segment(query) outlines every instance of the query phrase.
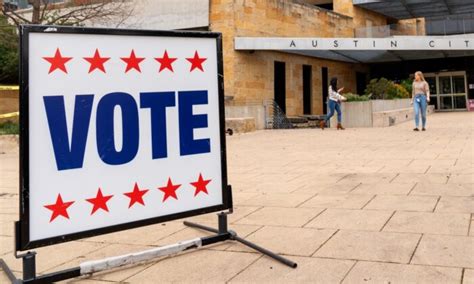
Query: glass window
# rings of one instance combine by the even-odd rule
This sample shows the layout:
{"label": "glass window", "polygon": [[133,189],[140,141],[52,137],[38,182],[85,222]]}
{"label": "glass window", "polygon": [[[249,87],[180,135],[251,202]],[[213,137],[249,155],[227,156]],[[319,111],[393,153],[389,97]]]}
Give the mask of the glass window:
{"label": "glass window", "polygon": [[451,77],[449,76],[441,76],[443,77],[439,77],[439,80],[440,94],[452,94],[451,85]]}
{"label": "glass window", "polygon": [[465,87],[465,77],[463,76],[454,76],[452,77],[453,81],[453,86],[454,94],[463,94],[466,92]]}
{"label": "glass window", "polygon": [[427,81],[427,82],[429,86],[430,90],[430,94],[437,94],[436,82],[436,78],[434,77],[428,77],[424,79]]}
{"label": "glass window", "polygon": [[466,97],[464,96],[454,96],[454,108],[457,109],[466,109],[467,107],[466,101]]}

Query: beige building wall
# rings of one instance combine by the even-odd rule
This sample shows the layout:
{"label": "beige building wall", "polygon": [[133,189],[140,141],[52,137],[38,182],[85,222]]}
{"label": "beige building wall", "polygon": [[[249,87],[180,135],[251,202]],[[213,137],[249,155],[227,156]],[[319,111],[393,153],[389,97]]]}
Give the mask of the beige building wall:
{"label": "beige building wall", "polygon": [[290,116],[303,114],[303,84],[302,73],[303,65],[312,65],[312,114],[323,114],[323,107],[321,73],[321,67],[328,67],[329,77],[337,76],[347,92],[355,92],[356,86],[356,70],[367,71],[365,66],[341,62],[320,59],[280,52],[261,51],[253,52],[234,51],[234,37],[239,36],[320,37],[353,37],[353,18],[347,16],[287,0],[211,0],[210,11],[210,30],[223,33],[225,94],[234,98],[229,104],[241,105],[250,104],[262,104],[264,100],[274,99],[274,61],[281,61],[286,63],[286,113]]}
{"label": "beige building wall", "polygon": [[369,22],[372,26],[382,26],[387,25],[387,18],[382,15],[365,9],[360,7],[354,6],[352,0],[334,0],[333,3],[335,12],[351,17],[353,22],[353,28],[363,28],[367,26]]}

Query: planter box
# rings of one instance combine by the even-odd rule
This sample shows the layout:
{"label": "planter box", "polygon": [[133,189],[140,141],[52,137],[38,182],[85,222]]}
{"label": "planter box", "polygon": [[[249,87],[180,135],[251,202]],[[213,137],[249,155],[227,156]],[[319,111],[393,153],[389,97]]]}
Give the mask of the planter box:
{"label": "planter box", "polygon": [[[401,99],[397,100],[375,100],[359,102],[342,102],[342,123],[344,127],[352,128],[369,127],[386,127],[395,125],[399,123],[411,120],[414,118],[414,112],[413,108],[410,104],[411,99]],[[335,114],[331,120],[331,126],[336,127],[338,121]],[[428,115],[434,112],[434,106],[429,106],[427,113]]]}

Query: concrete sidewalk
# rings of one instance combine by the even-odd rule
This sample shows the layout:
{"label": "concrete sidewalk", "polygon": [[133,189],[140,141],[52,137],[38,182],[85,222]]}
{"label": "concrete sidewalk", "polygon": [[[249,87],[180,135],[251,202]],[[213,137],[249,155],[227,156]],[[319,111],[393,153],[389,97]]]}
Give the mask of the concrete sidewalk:
{"label": "concrete sidewalk", "polygon": [[[288,268],[240,245],[230,242],[195,251],[77,280],[86,283],[116,282],[145,283],[180,282],[323,283],[474,283],[474,113],[461,112],[457,113],[438,113],[429,117],[427,132],[412,132],[412,122],[386,128],[348,129],[344,131],[311,129],[297,130],[263,131],[228,137],[228,154],[229,178],[234,190],[235,213],[231,217],[231,228],[248,239],[297,261],[298,269]],[[168,244],[207,234],[183,226],[181,221],[176,221],[38,249],[37,272],[44,273],[74,266],[83,261],[103,258]],[[12,257],[13,232],[12,221],[17,220],[18,188],[18,154],[9,151],[0,155],[0,254],[17,272],[21,272],[21,262]],[[216,216],[212,214],[189,219],[216,226]],[[6,276],[0,271],[0,283],[6,283]]]}

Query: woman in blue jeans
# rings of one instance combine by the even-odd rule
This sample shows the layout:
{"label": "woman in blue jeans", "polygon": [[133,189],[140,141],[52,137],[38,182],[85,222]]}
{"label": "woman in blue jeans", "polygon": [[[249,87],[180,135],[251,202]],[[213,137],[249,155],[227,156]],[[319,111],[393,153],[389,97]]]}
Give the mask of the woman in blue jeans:
{"label": "woman in blue jeans", "polygon": [[412,90],[412,98],[411,103],[414,107],[415,122],[415,126],[414,131],[419,131],[419,121],[421,115],[422,125],[422,131],[426,131],[426,120],[427,106],[430,101],[430,92],[428,83],[426,82],[423,74],[420,70],[415,73],[415,79],[413,83]]}
{"label": "woman in blue jeans", "polygon": [[329,113],[326,115],[325,120],[320,122],[320,128],[324,130],[327,124],[327,123],[334,114],[335,110],[337,113],[337,122],[338,120],[337,129],[340,130],[345,130],[341,123],[342,119],[341,102],[347,100],[344,96],[340,95],[340,93],[344,88],[337,89],[337,78],[335,77],[331,79],[329,88],[328,105]]}

